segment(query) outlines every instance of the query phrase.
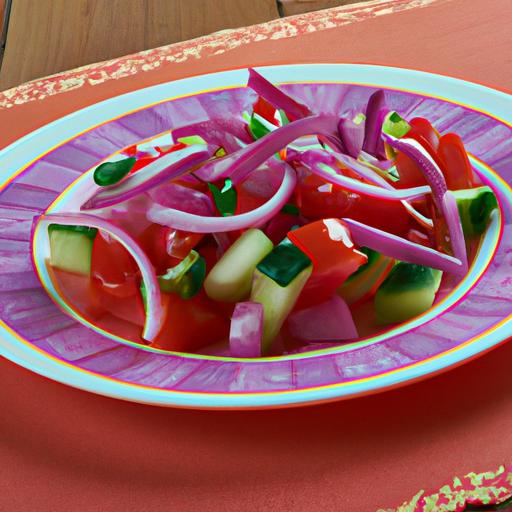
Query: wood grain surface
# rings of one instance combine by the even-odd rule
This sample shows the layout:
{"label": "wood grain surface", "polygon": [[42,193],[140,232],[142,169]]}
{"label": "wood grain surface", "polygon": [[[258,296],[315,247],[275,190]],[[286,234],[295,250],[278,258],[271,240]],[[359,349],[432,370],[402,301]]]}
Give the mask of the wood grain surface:
{"label": "wood grain surface", "polygon": [[284,16],[288,16],[298,14],[345,5],[355,3],[359,0],[280,0],[281,8],[281,14]]}
{"label": "wood grain surface", "polygon": [[13,0],[6,47],[0,75],[0,89],[2,90],[32,79],[75,67],[202,35],[220,30],[259,23],[279,17],[276,0],[43,0]]}

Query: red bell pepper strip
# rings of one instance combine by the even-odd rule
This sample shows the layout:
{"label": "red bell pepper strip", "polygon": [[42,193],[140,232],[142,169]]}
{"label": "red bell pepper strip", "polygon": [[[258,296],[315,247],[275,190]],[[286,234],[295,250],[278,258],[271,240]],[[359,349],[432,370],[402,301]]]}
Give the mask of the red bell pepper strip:
{"label": "red bell pepper strip", "polygon": [[288,239],[312,260],[313,270],[301,294],[298,306],[303,307],[323,302],[333,295],[341,284],[363,264],[367,261],[367,256],[356,249],[351,239],[350,233],[346,225],[338,219],[332,218],[313,222],[288,233]]}
{"label": "red bell pepper strip", "polygon": [[461,138],[457,134],[451,133],[447,133],[440,138],[438,152],[442,165],[441,169],[443,170],[448,188],[450,190],[458,190],[472,188],[474,185],[472,168]]}

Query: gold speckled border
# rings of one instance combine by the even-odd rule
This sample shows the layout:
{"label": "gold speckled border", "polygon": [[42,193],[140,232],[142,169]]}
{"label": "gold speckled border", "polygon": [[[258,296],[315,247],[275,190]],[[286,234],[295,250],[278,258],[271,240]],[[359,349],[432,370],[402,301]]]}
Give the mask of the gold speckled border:
{"label": "gold speckled border", "polygon": [[469,505],[480,506],[498,505],[512,498],[512,466],[501,466],[494,472],[470,473],[461,478],[455,477],[451,483],[443,486],[435,493],[428,494],[423,490],[419,491],[411,500],[394,509],[380,509],[376,512],[464,512]]}
{"label": "gold speckled border", "polygon": [[96,85],[112,80],[128,77],[138,73],[151,71],[170,63],[178,63],[193,59],[199,59],[206,56],[223,54],[235,48],[265,40],[275,40],[295,37],[305,34],[338,27],[376,17],[395,13],[414,8],[425,7],[440,0],[371,0],[371,1],[343,6],[279,19],[249,27],[226,30],[192,40],[181,42],[86,66],[29,82],[0,93],[0,109],[7,108],[77,89],[85,85]]}

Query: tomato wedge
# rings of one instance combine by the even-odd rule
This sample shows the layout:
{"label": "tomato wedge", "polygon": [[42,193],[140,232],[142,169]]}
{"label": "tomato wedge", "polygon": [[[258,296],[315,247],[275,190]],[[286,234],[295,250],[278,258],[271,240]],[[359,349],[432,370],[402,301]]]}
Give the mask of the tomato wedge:
{"label": "tomato wedge", "polygon": [[197,233],[190,233],[173,229],[155,224],[152,224],[140,235],[138,240],[147,255],[154,266],[155,270],[158,275],[165,273],[166,270],[178,264],[180,260],[184,259],[195,246],[200,242],[204,235]]}
{"label": "tomato wedge", "polygon": [[356,249],[351,239],[349,230],[345,224],[338,219],[326,219],[313,222],[288,233],[289,240],[309,257],[313,266],[313,271],[304,288],[299,299],[298,306],[303,307],[323,302],[333,295],[341,284],[367,260],[367,256]]}
{"label": "tomato wedge", "polygon": [[333,217],[334,218],[348,217],[379,229],[404,237],[414,223],[410,215],[399,201],[386,200],[348,192],[339,186],[327,184],[324,180],[314,175],[309,175],[299,185],[299,196],[297,202],[303,216],[310,220],[315,220]]}
{"label": "tomato wedge", "polygon": [[191,352],[210,344],[218,342],[228,337],[229,333],[229,320],[215,310],[214,303],[202,292],[188,300],[182,300],[177,294],[169,294],[166,318],[163,326],[153,346],[167,350]]}
{"label": "tomato wedge", "polygon": [[92,279],[100,284],[103,291],[108,294],[120,298],[131,297],[138,293],[138,285],[137,280],[138,272],[138,268],[134,260],[122,244],[113,239],[108,240],[99,232],[94,240],[92,252],[91,267],[91,273]]}
{"label": "tomato wedge", "polygon": [[443,169],[448,189],[453,190],[472,188],[474,185],[472,168],[461,138],[457,134],[449,133],[444,135],[440,138],[438,151],[439,157],[443,165]]}

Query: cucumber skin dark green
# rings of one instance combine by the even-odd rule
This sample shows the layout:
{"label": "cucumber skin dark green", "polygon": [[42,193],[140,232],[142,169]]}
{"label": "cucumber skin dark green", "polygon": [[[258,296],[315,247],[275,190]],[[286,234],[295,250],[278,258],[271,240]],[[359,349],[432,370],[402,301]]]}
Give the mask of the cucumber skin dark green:
{"label": "cucumber skin dark green", "polygon": [[378,293],[384,293],[389,294],[422,289],[436,286],[436,281],[432,269],[428,267],[407,263],[401,262],[394,266],[394,267],[379,288]]}

